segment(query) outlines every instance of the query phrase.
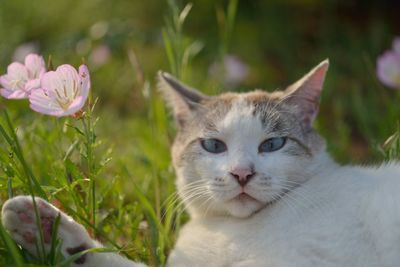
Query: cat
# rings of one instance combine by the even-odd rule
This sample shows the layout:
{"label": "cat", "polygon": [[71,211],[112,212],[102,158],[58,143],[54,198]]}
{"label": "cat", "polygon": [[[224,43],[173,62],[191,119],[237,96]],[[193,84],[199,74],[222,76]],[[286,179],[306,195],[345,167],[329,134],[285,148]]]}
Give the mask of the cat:
{"label": "cat", "polygon": [[[177,190],[192,218],[182,229],[166,265],[175,267],[194,266],[244,266],[286,267],[303,266],[363,266],[400,266],[400,165],[393,161],[375,167],[357,166],[341,166],[333,161],[326,151],[325,142],[312,126],[318,112],[320,96],[329,63],[326,59],[298,81],[282,91],[269,92],[258,90],[246,93],[225,93],[218,96],[207,96],[186,86],[167,73],[159,72],[159,88],[172,110],[179,129],[172,148],[173,163],[177,176]],[[85,229],[71,218],[43,200],[36,198],[42,219],[45,240],[51,240],[50,227],[58,213],[62,215],[58,236],[63,242],[62,252],[67,256],[91,247],[102,247],[100,243],[91,239]],[[37,233],[30,196],[18,196],[7,201],[2,208],[2,223],[18,243],[32,253],[36,253],[34,242]],[[146,266],[141,263],[136,263],[114,253],[92,253],[77,259],[72,266]]]}

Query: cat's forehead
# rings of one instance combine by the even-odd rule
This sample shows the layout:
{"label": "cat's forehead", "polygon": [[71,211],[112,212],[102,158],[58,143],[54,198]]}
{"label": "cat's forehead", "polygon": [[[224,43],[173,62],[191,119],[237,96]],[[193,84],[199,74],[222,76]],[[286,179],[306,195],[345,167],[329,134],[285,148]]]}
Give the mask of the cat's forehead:
{"label": "cat's forehead", "polygon": [[259,90],[249,92],[245,93],[231,93],[233,92],[224,93],[220,95],[207,100],[203,103],[206,108],[211,112],[217,112],[222,113],[219,115],[225,115],[233,109],[236,111],[241,111],[245,113],[250,108],[255,107],[255,108],[268,105],[279,100],[281,96],[281,92],[279,91],[271,93]]}
{"label": "cat's forehead", "polygon": [[235,128],[245,130],[256,125],[260,128],[268,128],[281,122],[281,116],[279,113],[279,104],[282,97],[281,92],[270,93],[263,91],[258,90],[246,93],[227,93],[219,96],[207,104],[208,112],[206,123],[213,126],[217,130],[235,127]]}

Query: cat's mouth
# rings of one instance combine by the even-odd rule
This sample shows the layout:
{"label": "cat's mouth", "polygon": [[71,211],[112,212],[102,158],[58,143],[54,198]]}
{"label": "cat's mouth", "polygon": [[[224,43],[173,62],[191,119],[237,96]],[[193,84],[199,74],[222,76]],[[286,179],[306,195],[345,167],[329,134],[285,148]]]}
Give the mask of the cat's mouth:
{"label": "cat's mouth", "polygon": [[248,201],[252,201],[261,202],[247,193],[245,192],[241,192],[241,193],[237,195],[237,196],[232,199],[232,200],[236,200],[242,202]]}

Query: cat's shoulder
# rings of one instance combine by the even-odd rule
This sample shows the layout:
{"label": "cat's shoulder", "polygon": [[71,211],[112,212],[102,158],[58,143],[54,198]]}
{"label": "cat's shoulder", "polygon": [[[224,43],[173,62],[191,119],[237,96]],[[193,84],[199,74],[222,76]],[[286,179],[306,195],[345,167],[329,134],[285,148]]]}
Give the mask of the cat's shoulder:
{"label": "cat's shoulder", "polygon": [[384,171],[393,172],[399,174],[400,170],[400,161],[389,161],[381,164],[377,167],[378,171]]}
{"label": "cat's shoulder", "polygon": [[374,180],[379,183],[384,183],[389,182],[396,181],[400,182],[400,162],[396,161],[389,161],[380,164],[368,166],[369,167],[363,166],[358,166],[357,169],[369,176]]}
{"label": "cat's shoulder", "polygon": [[387,161],[389,162],[378,163],[380,164],[356,165],[352,165],[342,166],[335,169],[331,169],[334,171],[329,172],[328,176],[336,178],[343,177],[350,178],[348,177],[354,178],[357,180],[361,179],[364,180],[370,180],[378,182],[383,182],[388,179],[396,179],[400,181],[400,161]]}
{"label": "cat's shoulder", "polygon": [[377,196],[379,198],[385,198],[385,196],[390,198],[394,197],[398,200],[395,202],[400,204],[399,189],[400,191],[400,162],[391,161],[379,165],[375,167],[369,167],[368,172],[372,174],[374,178],[374,184],[376,188]]}

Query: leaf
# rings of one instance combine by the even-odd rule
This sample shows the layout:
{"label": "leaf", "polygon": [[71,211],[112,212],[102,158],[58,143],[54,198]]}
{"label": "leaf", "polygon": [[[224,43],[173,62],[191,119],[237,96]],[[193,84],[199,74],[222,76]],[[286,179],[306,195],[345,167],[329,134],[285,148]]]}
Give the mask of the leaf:
{"label": "leaf", "polygon": [[192,3],[188,3],[184,8],[179,15],[179,23],[182,24],[183,24],[185,20],[193,6],[193,4]]}
{"label": "leaf", "polygon": [[63,159],[63,161],[67,161],[65,160],[68,159],[79,143],[80,142],[79,140],[75,140],[69,147],[67,150]]}
{"label": "leaf", "polygon": [[68,127],[69,127],[73,129],[79,134],[83,136],[85,136],[85,134],[77,127],[73,125],[69,124],[64,124]]}
{"label": "leaf", "polygon": [[175,57],[174,54],[170,37],[165,29],[163,29],[162,32],[164,43],[165,49],[169,63],[171,67],[171,71],[173,75],[177,75],[177,71],[175,67],[176,65]]}

